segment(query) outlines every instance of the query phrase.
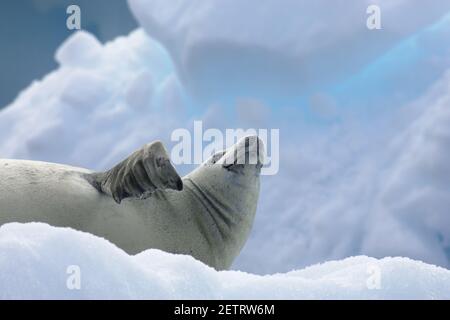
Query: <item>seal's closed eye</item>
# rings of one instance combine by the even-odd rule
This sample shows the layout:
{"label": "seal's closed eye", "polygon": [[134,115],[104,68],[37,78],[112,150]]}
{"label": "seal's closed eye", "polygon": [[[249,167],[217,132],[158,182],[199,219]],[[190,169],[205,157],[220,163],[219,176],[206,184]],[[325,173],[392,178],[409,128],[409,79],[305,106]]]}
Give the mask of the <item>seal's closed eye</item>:
{"label": "seal's closed eye", "polygon": [[89,174],[85,177],[98,191],[112,196],[115,201],[119,204],[124,198],[132,197],[142,199],[146,198],[157,190],[171,189],[182,190],[183,186],[183,182],[171,163],[166,151],[161,142],[157,141],[150,144],[147,144],[111,169],[105,172]]}

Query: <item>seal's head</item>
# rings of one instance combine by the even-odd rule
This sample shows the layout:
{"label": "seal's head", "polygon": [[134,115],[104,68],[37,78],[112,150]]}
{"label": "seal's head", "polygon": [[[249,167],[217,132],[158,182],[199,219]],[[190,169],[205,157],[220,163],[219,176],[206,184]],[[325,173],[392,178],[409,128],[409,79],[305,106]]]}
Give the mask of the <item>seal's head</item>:
{"label": "seal's head", "polygon": [[256,136],[248,136],[241,139],[234,145],[228,149],[215,154],[184,179],[184,184],[195,196],[201,204],[210,214],[212,218],[212,222],[216,227],[217,232],[211,232],[209,241],[214,241],[216,247],[221,248],[217,253],[222,261],[222,268],[228,268],[243,246],[249,234],[256,211],[260,184],[259,179],[261,168],[264,162],[264,145],[261,139]]}

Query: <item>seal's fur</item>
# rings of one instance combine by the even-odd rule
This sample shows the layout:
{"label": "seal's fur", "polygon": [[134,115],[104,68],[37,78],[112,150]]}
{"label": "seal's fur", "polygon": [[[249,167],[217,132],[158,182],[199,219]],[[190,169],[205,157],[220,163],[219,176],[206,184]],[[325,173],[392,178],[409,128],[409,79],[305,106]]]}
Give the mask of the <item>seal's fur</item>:
{"label": "seal's fur", "polygon": [[[0,160],[0,225],[10,222],[42,222],[61,227],[69,227],[104,237],[129,253],[134,254],[150,248],[160,249],[171,253],[188,254],[217,269],[225,269],[229,267],[242,248],[249,234],[256,210],[259,188],[259,174],[262,162],[261,141],[256,137],[246,137],[228,150],[216,154],[181,180],[170,163],[162,144],[158,142],[145,146],[110,170],[103,172],[93,172],[85,169],[50,163],[21,160]],[[256,157],[256,163],[243,163],[228,160],[237,154],[243,154],[246,159]]]}

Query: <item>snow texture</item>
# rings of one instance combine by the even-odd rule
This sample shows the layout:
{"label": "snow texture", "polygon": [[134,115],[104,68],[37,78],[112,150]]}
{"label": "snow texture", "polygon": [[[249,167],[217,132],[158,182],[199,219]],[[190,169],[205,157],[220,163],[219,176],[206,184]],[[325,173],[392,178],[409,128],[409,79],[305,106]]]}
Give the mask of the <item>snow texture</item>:
{"label": "snow texture", "polygon": [[57,228],[38,223],[24,224],[12,223],[0,227],[0,299],[274,299],[450,299],[450,271],[442,268],[405,258],[386,258],[379,260],[363,256],[353,257],[340,261],[333,261],[286,273],[262,276],[236,271],[216,271],[189,256],[169,254],[158,250],[149,250],[131,257],[107,241],[89,234],[66,228]]}

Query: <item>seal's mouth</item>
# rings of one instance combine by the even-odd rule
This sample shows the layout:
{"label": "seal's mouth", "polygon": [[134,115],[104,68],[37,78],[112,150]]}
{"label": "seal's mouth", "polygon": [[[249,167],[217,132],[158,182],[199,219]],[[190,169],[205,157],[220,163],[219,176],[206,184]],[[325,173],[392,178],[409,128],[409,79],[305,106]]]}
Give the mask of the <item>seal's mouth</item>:
{"label": "seal's mouth", "polygon": [[221,165],[225,168],[229,170],[238,167],[255,166],[258,170],[263,166],[264,162],[264,144],[262,140],[257,136],[248,136],[239,140],[235,145],[228,149],[216,163]]}

